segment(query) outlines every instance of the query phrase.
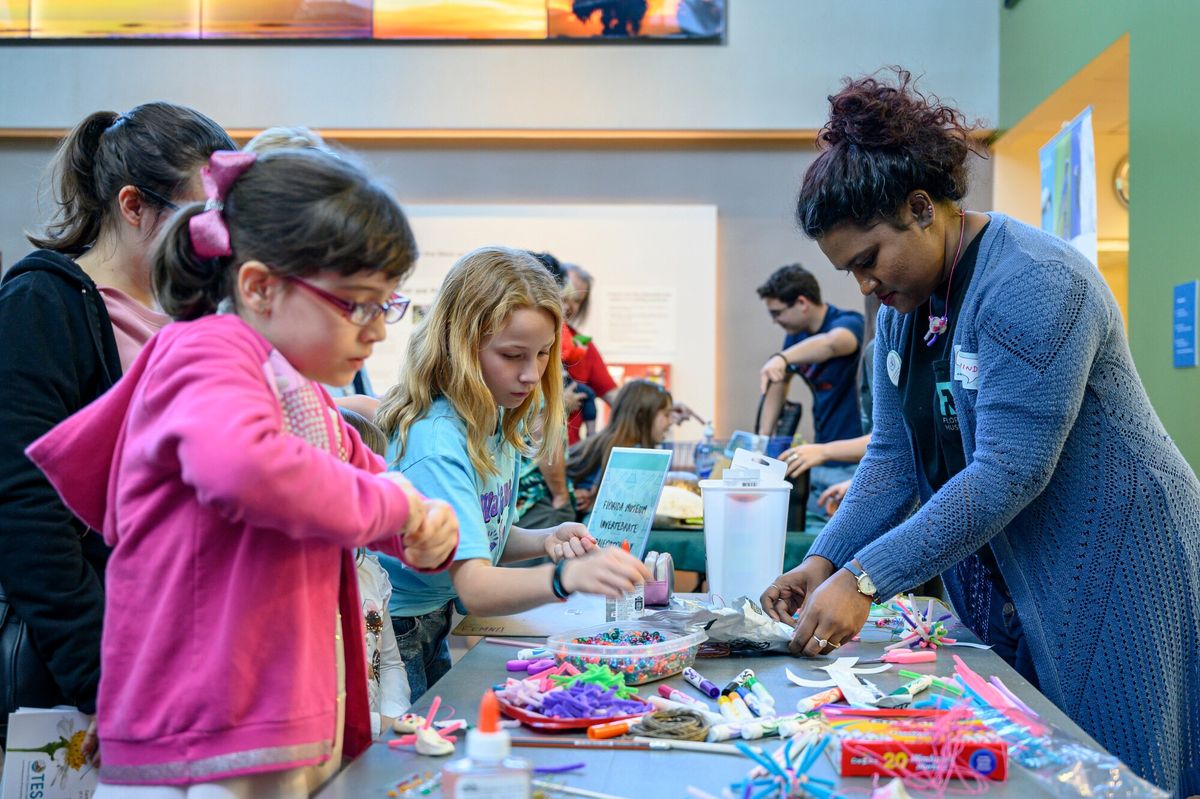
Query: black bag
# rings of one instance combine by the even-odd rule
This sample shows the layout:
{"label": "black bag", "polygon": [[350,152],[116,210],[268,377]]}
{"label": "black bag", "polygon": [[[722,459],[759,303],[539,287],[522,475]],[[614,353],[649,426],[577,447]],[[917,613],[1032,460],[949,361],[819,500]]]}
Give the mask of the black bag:
{"label": "black bag", "polygon": [[7,735],[8,714],[21,706],[49,708],[66,702],[54,679],[36,649],[27,626],[10,605],[2,587],[0,587],[0,703],[0,745],[6,741]]}

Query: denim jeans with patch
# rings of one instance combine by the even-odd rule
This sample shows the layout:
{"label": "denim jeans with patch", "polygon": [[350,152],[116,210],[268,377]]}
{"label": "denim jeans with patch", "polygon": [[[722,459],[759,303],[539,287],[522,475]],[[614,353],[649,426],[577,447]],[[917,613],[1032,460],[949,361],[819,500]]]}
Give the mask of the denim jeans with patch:
{"label": "denim jeans with patch", "polygon": [[392,620],[399,650],[405,665],[411,694],[411,701],[415,704],[422,695],[450,670],[452,664],[447,641],[451,626],[453,603],[449,602],[441,608],[419,616],[393,616]]}

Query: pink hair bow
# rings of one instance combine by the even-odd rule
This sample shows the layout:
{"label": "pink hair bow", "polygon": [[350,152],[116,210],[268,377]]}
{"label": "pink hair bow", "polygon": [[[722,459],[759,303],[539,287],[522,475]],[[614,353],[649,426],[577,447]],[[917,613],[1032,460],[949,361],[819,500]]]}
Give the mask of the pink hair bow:
{"label": "pink hair bow", "polygon": [[196,254],[204,259],[232,255],[229,230],[223,215],[224,201],[233,182],[255,162],[257,154],[238,151],[220,150],[212,153],[208,164],[201,169],[201,178],[207,199],[204,211],[189,220],[189,231],[193,248]]}

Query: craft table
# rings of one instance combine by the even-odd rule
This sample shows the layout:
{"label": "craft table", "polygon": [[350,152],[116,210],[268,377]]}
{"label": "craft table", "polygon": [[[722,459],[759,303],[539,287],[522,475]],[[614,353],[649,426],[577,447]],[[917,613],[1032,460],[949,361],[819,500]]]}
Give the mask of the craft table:
{"label": "craft table", "polygon": [[[724,788],[743,778],[753,765],[749,759],[726,755],[677,751],[618,751],[514,747],[513,754],[542,767],[584,762],[587,767],[571,774],[549,777],[568,785],[632,799],[684,797],[689,784],[719,796]],[[506,679],[505,663],[515,655],[515,648],[483,642],[467,653],[412,709],[418,714],[428,710],[435,694],[443,698],[438,718],[451,718],[446,708],[453,708],[453,716],[476,721],[480,696],[489,687]],[[319,799],[360,799],[384,796],[395,783],[417,772],[437,772],[449,759],[421,757],[409,750],[386,747],[392,733],[374,744],[318,794]],[[793,685],[786,679],[785,667],[814,680],[825,675],[814,667],[830,662],[828,658],[798,659],[785,656],[698,659],[695,668],[720,686],[750,667],[776,699],[780,709],[793,709],[798,699],[818,691]],[[909,670],[946,676],[954,672],[950,653],[957,654],[984,678],[996,674],[1044,720],[1097,749],[1099,745],[991,651],[953,646],[934,663],[908,665]],[[1032,797],[1049,795],[1033,776],[1011,762],[1008,781],[989,785],[988,797]],[[878,657],[885,644],[858,642],[845,645],[838,651],[841,656]],[[869,677],[885,693],[903,682],[894,669]],[[835,774],[827,757],[822,757],[813,774],[830,778]],[[870,778],[842,778],[841,785],[869,789]],[[662,682],[697,695],[678,675]],[[779,738],[767,738],[754,742],[770,752],[779,744]],[[524,728],[509,731],[515,736],[534,737],[540,734]],[[660,683],[650,683],[639,689],[644,696],[654,692]],[[461,736],[457,752],[450,759],[466,756]]]}

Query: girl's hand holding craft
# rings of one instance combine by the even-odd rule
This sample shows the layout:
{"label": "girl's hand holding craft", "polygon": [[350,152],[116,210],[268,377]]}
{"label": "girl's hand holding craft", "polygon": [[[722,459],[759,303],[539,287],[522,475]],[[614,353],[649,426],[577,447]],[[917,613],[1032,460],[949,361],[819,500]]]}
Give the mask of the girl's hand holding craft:
{"label": "girl's hand holding craft", "polygon": [[573,522],[567,522],[559,525],[545,536],[545,546],[547,554],[554,562],[566,558],[574,558],[581,557],[596,548],[597,544],[584,525]]}
{"label": "girl's hand holding craft", "polygon": [[441,500],[430,500],[422,499],[423,520],[419,526],[406,532],[404,539],[406,560],[416,567],[424,569],[433,569],[443,564],[457,546],[459,535],[458,522],[453,510],[449,504]]}
{"label": "girl's hand holding craft", "polygon": [[568,560],[562,571],[561,581],[564,589],[571,594],[576,592],[602,595],[615,599],[633,590],[636,584],[643,583],[650,579],[650,573],[642,562],[626,552],[616,547],[598,547],[585,556]]}

